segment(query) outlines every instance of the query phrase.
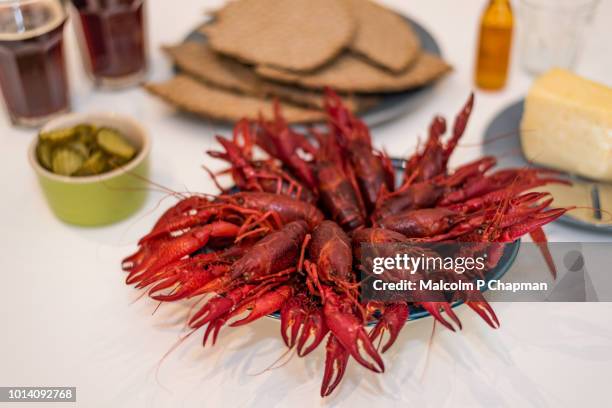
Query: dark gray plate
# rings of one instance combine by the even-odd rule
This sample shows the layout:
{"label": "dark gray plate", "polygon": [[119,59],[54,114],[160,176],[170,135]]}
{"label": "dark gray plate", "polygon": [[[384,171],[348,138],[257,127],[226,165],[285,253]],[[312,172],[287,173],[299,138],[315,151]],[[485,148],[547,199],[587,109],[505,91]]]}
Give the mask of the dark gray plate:
{"label": "dark gray plate", "polygon": [[[483,141],[483,150],[485,155],[492,155],[498,157],[503,157],[499,163],[501,167],[518,167],[535,166],[528,162],[522,154],[522,150],[520,140],[520,124],[524,108],[524,100],[522,99],[507,107],[495,116],[486,129]],[[593,224],[580,220],[569,215],[565,215],[558,219],[561,222],[573,226],[598,231],[612,232],[612,225]],[[571,179],[585,181],[585,179],[576,178],[567,176]],[[595,202],[593,207],[599,207]]]}
{"label": "dark gray plate", "polygon": [[[424,103],[426,97],[432,93],[433,87],[439,82],[436,81],[428,85],[408,91],[403,92],[380,94],[381,102],[372,108],[361,113],[360,116],[369,126],[375,126],[394,119]],[[441,56],[441,51],[434,37],[423,27],[409,17],[403,16],[407,23],[411,25],[413,29],[420,39],[422,48],[427,51],[436,55]],[[206,42],[206,37],[198,31],[199,27],[188,34],[184,41],[195,41]]]}

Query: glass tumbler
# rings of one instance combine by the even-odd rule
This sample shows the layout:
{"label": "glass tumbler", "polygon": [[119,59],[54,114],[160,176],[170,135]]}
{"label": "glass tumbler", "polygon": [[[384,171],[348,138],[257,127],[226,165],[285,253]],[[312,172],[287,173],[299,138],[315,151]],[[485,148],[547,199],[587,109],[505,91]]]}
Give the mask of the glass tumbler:
{"label": "glass tumbler", "polygon": [[69,110],[69,93],[63,46],[63,34],[66,17],[62,3],[58,0],[32,0],[10,1],[2,0],[0,4],[0,86],[7,112],[13,124],[27,126],[39,126],[53,117]]}
{"label": "glass tumbler", "polygon": [[571,68],[576,60],[585,29],[592,16],[599,0],[521,0],[519,12],[521,26],[520,49],[523,68],[536,75],[554,67]]}
{"label": "glass tumbler", "polygon": [[146,74],[147,66],[145,0],[71,0],[75,26],[77,32],[78,40],[87,73],[97,86],[105,88],[121,88],[133,85],[141,81]]}

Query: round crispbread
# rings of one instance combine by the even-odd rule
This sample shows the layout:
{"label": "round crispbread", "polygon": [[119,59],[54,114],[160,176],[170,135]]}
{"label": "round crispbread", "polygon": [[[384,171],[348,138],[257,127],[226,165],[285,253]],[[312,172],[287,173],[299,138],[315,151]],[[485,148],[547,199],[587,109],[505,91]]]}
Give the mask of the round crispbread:
{"label": "round crispbread", "polygon": [[330,64],[310,74],[299,74],[266,66],[260,66],[256,68],[256,73],[263,77],[273,80],[286,83],[293,83],[306,88],[317,89],[328,87],[341,92],[359,92],[364,93],[395,92],[409,90],[429,83],[439,78],[451,70],[450,66],[438,56],[429,53],[423,52],[417,57],[416,61],[405,70],[398,73],[393,73],[373,65],[362,58],[351,53],[347,52],[339,56]]}
{"label": "round crispbread", "polygon": [[[250,96],[242,95],[211,87],[195,79],[185,75],[179,75],[169,80],[159,83],[149,83],[144,86],[148,91],[180,109],[211,119],[234,122],[244,118],[257,119],[260,113],[269,118],[273,116],[273,104],[271,100]],[[303,108],[287,103],[281,103],[282,112],[288,123],[305,123],[323,120],[325,116],[322,111]]]}
{"label": "round crispbread", "polygon": [[238,0],[229,3],[215,13],[215,20],[200,29],[208,38],[213,49],[248,63],[268,65],[294,71],[308,71],[316,69],[329,61],[351,42],[356,28],[355,21],[344,0]]}
{"label": "round crispbread", "polygon": [[353,51],[362,55],[380,66],[395,72],[400,72],[406,69],[417,58],[420,51],[420,40],[411,27],[409,22],[394,12],[369,0],[344,0],[350,5],[350,9],[357,22],[357,31],[349,47]]}
{"label": "round crispbread", "polygon": [[[268,81],[255,74],[252,68],[215,52],[205,43],[197,42],[187,42],[162,48],[182,71],[194,77],[211,85],[225,89],[259,97],[277,97],[286,101],[310,108],[323,109],[324,105],[324,98],[322,93],[318,91],[308,90],[294,86]],[[351,112],[369,108],[377,102],[370,97],[341,96],[344,104]]]}
{"label": "round crispbread", "polygon": [[206,82],[219,87],[248,94],[257,94],[260,85],[264,80],[256,75],[252,68],[215,52],[206,43],[194,42],[185,42],[172,46],[164,46],[163,50],[173,61],[176,66],[181,70]]}

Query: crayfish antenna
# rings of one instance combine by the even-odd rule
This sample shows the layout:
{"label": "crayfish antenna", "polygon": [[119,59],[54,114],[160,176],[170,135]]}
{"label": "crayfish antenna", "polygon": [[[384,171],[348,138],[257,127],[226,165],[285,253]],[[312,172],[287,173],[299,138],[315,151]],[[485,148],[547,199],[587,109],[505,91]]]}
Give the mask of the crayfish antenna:
{"label": "crayfish antenna", "polygon": [[[280,356],[267,367],[258,372],[251,374],[247,374],[253,376],[258,376],[266,372],[277,369],[281,368],[290,362],[293,357],[296,353],[292,353],[291,347],[283,352]],[[286,361],[282,361],[285,357]]]}
{"label": "crayfish antenna", "polygon": [[197,330],[193,329],[183,336],[178,338],[178,339],[162,357],[158,363],[156,368],[155,375],[156,380],[161,386],[161,384],[159,380],[159,372],[161,368],[161,366],[167,357],[174,351],[186,340]]}

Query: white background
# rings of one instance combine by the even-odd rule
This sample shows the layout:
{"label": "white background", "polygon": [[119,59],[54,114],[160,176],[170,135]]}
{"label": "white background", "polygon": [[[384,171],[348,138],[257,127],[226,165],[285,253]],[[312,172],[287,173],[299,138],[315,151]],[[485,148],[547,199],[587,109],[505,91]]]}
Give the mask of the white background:
{"label": "white background", "polygon": [[[6,119],[0,119],[0,212],[2,216],[0,240],[0,386],[77,386],[79,406],[163,407],[170,406],[315,406],[319,405],[451,407],[472,406],[607,406],[612,362],[612,304],[494,304],[503,327],[492,331],[464,306],[457,310],[465,329],[457,335],[437,328],[431,342],[431,318],[408,324],[393,349],[384,356],[388,372],[376,376],[351,362],[345,380],[333,396],[323,401],[318,397],[323,368],[323,347],[305,359],[294,358],[282,368],[261,373],[284,352],[277,321],[265,319],[247,327],[224,330],[217,347],[202,349],[200,332],[188,339],[158,367],[158,363],[180,335],[186,306],[164,305],[152,316],[155,305],[124,285],[119,261],[133,250],[135,242],[152,224],[162,210],[154,208],[163,195],[152,193],[145,209],[129,220],[106,228],[78,228],[61,223],[50,213],[26,159],[26,148],[35,136],[35,131],[12,128]],[[199,164],[208,162],[203,152],[213,145],[213,134],[227,131],[176,113],[139,89],[116,92],[96,92],[83,75],[71,27],[67,31],[74,110],[83,111],[111,110],[131,115],[143,123],[153,137],[152,179],[175,190],[215,191]],[[375,143],[396,155],[408,153],[435,113],[453,117],[473,87],[472,75],[478,19],[485,0],[396,1],[387,3],[419,21],[434,34],[455,71],[440,85],[429,102],[401,119],[374,129]],[[151,0],[149,4],[152,79],[168,79],[172,68],[159,51],[160,44],[177,42],[203,19],[203,11],[220,2]],[[502,93],[477,92],[476,107],[463,144],[473,145],[459,149],[453,159],[455,165],[478,155],[480,135],[496,112],[525,94],[532,79],[520,69],[518,58],[513,58],[509,85]],[[575,70],[586,76],[612,86],[612,0],[602,0]],[[557,224],[546,227],[551,241],[609,241],[611,237],[580,231]]]}

